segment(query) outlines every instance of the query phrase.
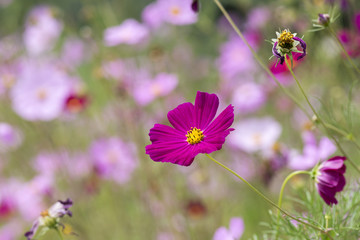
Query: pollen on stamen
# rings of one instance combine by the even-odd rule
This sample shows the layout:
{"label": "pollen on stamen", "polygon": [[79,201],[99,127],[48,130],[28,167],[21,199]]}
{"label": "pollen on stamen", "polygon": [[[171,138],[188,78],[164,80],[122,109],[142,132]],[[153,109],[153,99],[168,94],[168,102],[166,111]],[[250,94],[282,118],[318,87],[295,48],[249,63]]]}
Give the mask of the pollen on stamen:
{"label": "pollen on stamen", "polygon": [[186,138],[187,136],[187,142],[192,145],[195,144],[196,144],[202,141],[204,137],[203,132],[199,129],[195,127],[192,127],[187,133]]}
{"label": "pollen on stamen", "polygon": [[293,46],[293,42],[294,42],[293,38],[294,36],[291,32],[287,30],[283,30],[278,39],[279,45],[280,47],[285,48],[291,49]]}
{"label": "pollen on stamen", "polygon": [[48,210],[45,210],[40,213],[40,214],[42,217],[46,217],[50,215],[49,214]]}

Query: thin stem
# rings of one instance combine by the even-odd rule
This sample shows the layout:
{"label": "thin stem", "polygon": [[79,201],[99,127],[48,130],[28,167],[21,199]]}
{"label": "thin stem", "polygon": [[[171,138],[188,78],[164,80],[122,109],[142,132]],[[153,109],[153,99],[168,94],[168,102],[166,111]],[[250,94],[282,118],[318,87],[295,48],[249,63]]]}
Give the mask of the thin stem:
{"label": "thin stem", "polygon": [[257,194],[261,197],[267,202],[278,210],[285,215],[290,218],[294,220],[307,226],[319,231],[324,234],[325,234],[331,239],[333,239],[328,233],[321,228],[310,223],[308,223],[297,218],[291,215],[277,205],[271,200],[263,194],[247,181],[234,171],[228,167],[214,159],[214,158],[207,154],[205,154],[208,158],[234,175],[242,181],[248,186]]}
{"label": "thin stem", "polygon": [[[293,177],[300,174],[311,174],[311,172],[302,170],[298,171],[296,171],[289,174],[285,179],[282,185],[279,196],[278,203],[278,205],[281,209],[282,203],[283,195],[285,187],[288,181]],[[278,237],[279,220],[280,218],[280,211],[278,211],[277,218],[277,223],[276,240]]]}
{"label": "thin stem", "polygon": [[300,82],[294,73],[291,67],[287,61],[285,61],[288,68],[291,74],[295,80],[301,92],[309,106],[312,110],[317,119],[323,127],[325,129],[326,135],[330,136],[336,145],[337,147],[341,152],[347,159],[349,163],[353,166],[358,173],[360,173],[360,170],[354,162],[349,158],[344,150],[336,138],[331,134],[330,134],[326,125],[317,112],[309,100]]}
{"label": "thin stem", "polygon": [[306,174],[310,175],[311,173],[312,172],[301,170],[300,171],[296,171],[289,174],[285,179],[283,183],[281,188],[279,197],[278,201],[278,205],[280,208],[282,204],[283,194],[285,187],[288,181],[293,177],[300,174]]}
{"label": "thin stem", "polygon": [[343,45],[338,38],[336,34],[330,25],[329,28],[328,26],[329,31],[333,37],[334,38],[341,49],[342,51],[343,52],[350,63],[356,71],[359,75],[360,74],[360,70],[354,63],[349,55],[345,49]]}
{"label": "thin stem", "polygon": [[305,109],[301,104],[298,99],[295,98],[287,89],[283,87],[279,81],[266,65],[263,63],[258,55],[243,35],[242,33],[236,25],[228,13],[222,5],[218,0],[213,0],[224,15],[232,27],[238,35],[247,46],[256,60],[259,64],[270,76],[276,83],[281,90],[296,103],[297,106],[310,118],[310,117]]}
{"label": "thin stem", "polygon": [[354,144],[358,149],[359,150],[360,150],[360,146],[354,138],[351,133],[348,133],[336,127],[331,124],[325,123],[325,126],[329,129],[333,130],[338,133],[345,137],[346,138]]}
{"label": "thin stem", "polygon": [[60,239],[60,240],[64,240],[64,239],[61,233],[58,228],[56,228],[56,232],[57,232]]}

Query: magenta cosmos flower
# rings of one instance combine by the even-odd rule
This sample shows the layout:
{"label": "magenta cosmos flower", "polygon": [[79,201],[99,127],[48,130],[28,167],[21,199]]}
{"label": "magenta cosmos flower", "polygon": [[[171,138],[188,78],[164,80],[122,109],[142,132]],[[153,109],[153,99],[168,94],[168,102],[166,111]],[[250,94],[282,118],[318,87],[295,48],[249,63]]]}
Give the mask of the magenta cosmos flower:
{"label": "magenta cosmos flower", "polygon": [[346,182],[344,175],[346,168],[344,162],[346,159],[346,157],[338,156],[334,156],[336,157],[331,158],[319,165],[320,166],[313,171],[313,177],[315,180],[317,189],[320,195],[326,203],[326,204],[331,205],[339,203],[335,197],[337,192],[341,192],[345,186]]}
{"label": "magenta cosmos flower", "polygon": [[211,94],[204,92],[197,92],[195,101],[195,105],[189,102],[180,105],[168,113],[167,117],[173,128],[166,125],[157,124],[151,129],[149,134],[152,144],[146,147],[146,152],[152,160],[159,162],[169,162],[185,166],[189,166],[193,161],[196,155],[200,153],[210,153],[221,149],[225,141],[225,137],[234,129],[230,127],[234,120],[234,109],[231,104],[214,119],[219,105],[219,99],[215,94]]}

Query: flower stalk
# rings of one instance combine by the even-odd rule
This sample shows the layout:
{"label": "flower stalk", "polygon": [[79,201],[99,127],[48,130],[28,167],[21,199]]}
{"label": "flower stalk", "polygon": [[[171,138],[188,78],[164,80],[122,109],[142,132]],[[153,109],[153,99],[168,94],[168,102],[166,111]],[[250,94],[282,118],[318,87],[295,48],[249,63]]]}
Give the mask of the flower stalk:
{"label": "flower stalk", "polygon": [[274,207],[279,211],[288,217],[296,221],[321,232],[329,237],[329,239],[333,239],[325,230],[320,227],[316,226],[312,224],[301,220],[293,216],[284,210],[263,194],[260,191],[234,171],[228,167],[221,163],[216,160],[208,154],[205,154],[208,158],[234,175],[242,181],[249,187],[257,194],[267,202]]}
{"label": "flower stalk", "polygon": [[300,82],[294,73],[291,67],[287,61],[285,61],[288,68],[290,72],[297,84],[303,96],[316,117],[325,130],[326,135],[330,136],[333,141],[337,147],[341,152],[347,159],[349,162],[355,169],[358,173],[360,173],[360,169],[358,167],[348,156],[342,147],[339,142],[333,135],[329,133],[328,129],[325,123],[319,115],[309,100]]}

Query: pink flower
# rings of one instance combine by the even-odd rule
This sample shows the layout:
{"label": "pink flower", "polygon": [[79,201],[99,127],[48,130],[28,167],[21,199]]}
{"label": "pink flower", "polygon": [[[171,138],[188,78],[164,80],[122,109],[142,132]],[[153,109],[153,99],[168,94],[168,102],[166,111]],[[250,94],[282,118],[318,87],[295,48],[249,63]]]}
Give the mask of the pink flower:
{"label": "pink flower", "polygon": [[337,156],[332,158],[331,158],[326,161],[322,163],[317,167],[313,173],[313,177],[315,181],[317,189],[320,195],[326,203],[326,204],[331,205],[339,203],[335,197],[337,192],[341,192],[344,188],[346,181],[344,176],[346,169],[344,162],[346,159],[346,157]]}
{"label": "pink flower", "polygon": [[0,152],[4,152],[8,150],[14,149],[20,145],[22,141],[22,135],[20,131],[9,124],[8,123],[0,122]]}
{"label": "pink flower", "polygon": [[152,3],[145,8],[143,12],[143,16],[144,22],[153,27],[160,27],[161,23],[165,22],[176,25],[186,25],[195,23],[197,20],[197,14],[193,11],[191,7],[192,3],[192,0],[158,0]]}
{"label": "pink flower", "polygon": [[213,237],[213,240],[239,240],[241,237],[243,233],[244,229],[244,223],[242,219],[238,217],[235,217],[230,220],[229,230],[225,227],[221,227],[217,229]]}
{"label": "pink flower", "polygon": [[92,155],[93,161],[99,176],[105,179],[113,180],[119,184],[123,184],[129,181],[132,175],[133,170],[134,171],[138,164],[136,153],[136,147],[131,143],[124,143],[121,139],[114,137],[106,139],[100,139],[96,141],[91,145],[90,152]]}
{"label": "pink flower", "polygon": [[313,167],[322,160],[326,159],[333,154],[336,150],[335,146],[327,137],[323,137],[317,145],[317,142],[315,136],[312,132],[308,131],[302,134],[304,145],[302,154],[299,154],[296,150],[292,150],[289,155],[289,160],[288,164],[289,168],[296,170],[305,170]]}
{"label": "pink flower", "polygon": [[191,8],[192,0],[158,0],[159,7],[161,10],[160,14],[162,14],[165,22],[167,22],[176,25],[183,25],[192,24],[196,22],[197,20],[197,15]]}
{"label": "pink flower", "polygon": [[174,127],[161,124],[155,124],[149,134],[152,144],[146,146],[146,152],[154,162],[169,162],[185,166],[191,165],[195,158],[200,153],[211,153],[221,149],[225,139],[234,129],[230,127],[234,120],[233,106],[231,104],[215,118],[216,113],[219,105],[219,100],[216,95],[198,91],[195,100],[195,105],[189,102],[180,105],[168,113],[168,120]]}
{"label": "pink flower", "polygon": [[149,33],[149,31],[147,27],[141,24],[135,20],[133,19],[127,19],[120,25],[112,27],[106,29],[104,33],[104,41],[106,46],[115,46],[121,44],[137,45],[138,44],[144,42],[144,40],[148,37]]}
{"label": "pink flower", "polygon": [[55,10],[48,6],[43,5],[32,9],[27,19],[25,31],[23,37],[26,49],[31,55],[38,55],[44,52],[52,49],[61,33],[63,28],[63,24],[59,20],[54,17]]}
{"label": "pink flower", "polygon": [[265,117],[263,118],[251,118],[243,120],[233,127],[237,130],[229,137],[230,144],[248,153],[255,153],[259,151],[263,154],[267,154],[274,146],[274,145],[280,136],[282,131],[282,127],[277,121],[270,117]]}
{"label": "pink flower", "polygon": [[262,107],[266,100],[266,94],[263,87],[253,82],[247,82],[241,84],[235,89],[233,93],[232,102],[236,111],[241,114],[244,114],[254,112],[258,110],[258,109]]}
{"label": "pink flower", "polygon": [[43,62],[29,62],[31,61],[25,63],[22,70],[19,75],[18,80],[12,89],[11,93],[12,105],[14,111],[24,119],[32,121],[49,121],[55,119],[62,113],[65,100],[69,93],[70,89],[69,78],[65,73],[61,71],[52,64]]}
{"label": "pink flower", "polygon": [[158,2],[154,2],[145,7],[145,8],[142,13],[142,18],[145,24],[153,28],[157,28],[161,26],[165,20],[164,21],[164,16],[161,12],[161,10]]}
{"label": "pink flower", "polygon": [[241,39],[237,36],[235,37],[231,37],[229,41],[220,46],[220,55],[217,61],[218,68],[220,73],[222,77],[229,80],[235,78],[237,75],[246,74],[255,70],[256,70],[257,66],[249,49]]}
{"label": "pink flower", "polygon": [[178,82],[177,76],[173,74],[161,73],[151,80],[144,79],[137,84],[134,89],[134,97],[136,101],[139,105],[146,105],[153,101],[155,98],[165,96],[172,92],[173,89],[177,86]]}

